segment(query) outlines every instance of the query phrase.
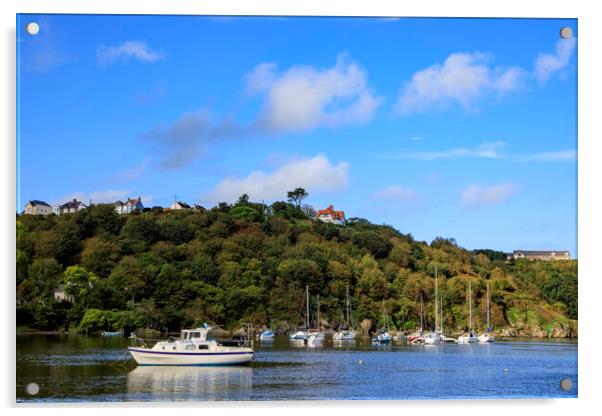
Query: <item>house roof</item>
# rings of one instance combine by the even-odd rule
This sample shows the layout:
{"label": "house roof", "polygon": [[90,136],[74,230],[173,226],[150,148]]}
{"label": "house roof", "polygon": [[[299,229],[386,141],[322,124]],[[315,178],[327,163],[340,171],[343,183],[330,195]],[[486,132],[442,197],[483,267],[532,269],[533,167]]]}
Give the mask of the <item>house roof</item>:
{"label": "house roof", "polygon": [[80,206],[84,206],[86,205],[82,203],[84,202],[78,201],[78,200],[74,198],[72,201],[67,202],[59,207],[61,209],[79,208]]}
{"label": "house roof", "polygon": [[31,200],[29,201],[28,201],[32,206],[41,205],[50,207],[51,206],[47,203],[43,201],[37,200]]}
{"label": "house roof", "polygon": [[178,201],[176,202],[180,207],[189,209],[191,208],[189,204],[186,203],[181,201]]}
{"label": "house roof", "polygon": [[316,213],[318,218],[324,215],[331,215],[333,219],[345,220],[345,215],[344,211],[338,211],[334,210],[333,206],[329,205],[326,209],[320,210]]}
{"label": "house roof", "polygon": [[140,202],[141,204],[141,197],[137,197],[139,198],[128,198],[128,199],[125,204],[130,204],[135,205]]}

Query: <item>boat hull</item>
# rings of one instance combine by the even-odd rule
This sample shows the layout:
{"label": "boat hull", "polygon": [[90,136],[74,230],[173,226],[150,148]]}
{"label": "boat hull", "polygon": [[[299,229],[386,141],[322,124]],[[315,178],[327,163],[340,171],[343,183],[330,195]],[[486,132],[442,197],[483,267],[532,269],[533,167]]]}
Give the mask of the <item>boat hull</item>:
{"label": "boat hull", "polygon": [[234,352],[188,352],[182,351],[178,352],[162,351],[154,351],[150,349],[128,347],[128,350],[136,362],[140,365],[190,366],[233,365],[245,364],[250,362],[253,358],[253,351],[250,349],[243,349]]}

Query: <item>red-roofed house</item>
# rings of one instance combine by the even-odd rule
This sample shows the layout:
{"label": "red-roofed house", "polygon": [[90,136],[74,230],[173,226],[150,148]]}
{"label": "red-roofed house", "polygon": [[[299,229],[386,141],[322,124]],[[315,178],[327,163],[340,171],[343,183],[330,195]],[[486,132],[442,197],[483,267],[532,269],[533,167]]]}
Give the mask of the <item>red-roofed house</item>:
{"label": "red-roofed house", "polygon": [[335,211],[332,205],[329,205],[326,209],[320,210],[317,213],[316,218],[324,222],[331,223],[339,225],[345,225],[345,215],[344,211]]}

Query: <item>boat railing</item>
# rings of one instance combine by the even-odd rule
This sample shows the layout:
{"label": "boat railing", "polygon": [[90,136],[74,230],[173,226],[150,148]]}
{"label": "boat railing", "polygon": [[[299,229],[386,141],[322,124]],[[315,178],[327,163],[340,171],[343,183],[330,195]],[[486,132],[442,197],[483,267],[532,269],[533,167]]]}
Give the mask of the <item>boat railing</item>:
{"label": "boat railing", "polygon": [[[141,338],[132,333],[129,338],[132,347],[139,347],[149,349],[148,344],[153,343],[164,341],[166,341],[165,339],[157,339],[145,338]],[[172,336],[171,336],[167,339],[167,342],[171,342],[175,341],[179,339]]]}

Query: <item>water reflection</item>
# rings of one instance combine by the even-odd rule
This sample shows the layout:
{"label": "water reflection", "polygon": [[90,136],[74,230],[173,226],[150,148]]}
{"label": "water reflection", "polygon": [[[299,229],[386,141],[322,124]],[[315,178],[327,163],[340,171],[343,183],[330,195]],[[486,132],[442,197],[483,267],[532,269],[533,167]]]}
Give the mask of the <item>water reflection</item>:
{"label": "water reflection", "polygon": [[165,366],[138,366],[127,375],[127,390],[135,401],[136,395],[146,396],[150,394],[156,400],[220,400],[235,399],[243,392],[249,392],[252,388],[252,377],[253,369],[245,366],[217,366],[213,367]]}

